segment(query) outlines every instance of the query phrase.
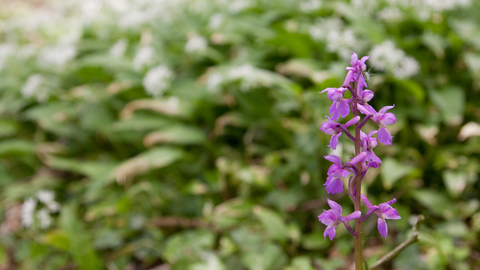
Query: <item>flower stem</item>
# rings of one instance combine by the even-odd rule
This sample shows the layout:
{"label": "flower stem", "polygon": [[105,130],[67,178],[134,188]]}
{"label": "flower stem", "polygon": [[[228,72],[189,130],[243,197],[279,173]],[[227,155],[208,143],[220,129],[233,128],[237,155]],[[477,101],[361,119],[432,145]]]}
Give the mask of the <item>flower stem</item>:
{"label": "flower stem", "polygon": [[[355,255],[355,260],[356,270],[363,270],[363,262],[362,229],[362,224],[359,219],[355,219],[355,231],[357,235],[354,239]],[[354,183],[355,189],[354,207],[355,211],[361,211],[361,177],[361,173],[355,175]],[[355,157],[360,153],[360,135],[361,123],[357,123],[355,126],[355,136],[356,140],[354,141],[355,149]],[[357,93],[353,92],[353,113],[356,117],[358,115],[357,104]],[[362,162],[358,162],[357,165],[358,170],[360,173],[362,170]],[[355,91],[357,87],[358,78],[355,83]]]}

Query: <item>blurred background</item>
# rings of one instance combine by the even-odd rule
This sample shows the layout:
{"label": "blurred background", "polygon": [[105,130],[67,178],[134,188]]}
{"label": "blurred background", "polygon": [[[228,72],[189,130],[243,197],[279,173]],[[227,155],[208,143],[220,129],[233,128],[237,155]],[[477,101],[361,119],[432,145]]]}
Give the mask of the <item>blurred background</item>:
{"label": "blurred background", "polygon": [[[378,145],[375,150],[384,165],[366,175],[363,188],[374,205],[397,197],[394,205],[403,219],[387,221],[390,232],[386,241],[378,234],[375,217],[364,223],[366,261],[371,264],[410,236],[412,219],[419,214],[425,215],[419,240],[382,269],[480,269],[479,159],[480,155],[480,2],[472,0],[153,0],[0,0],[0,269],[215,270],[321,270],[353,269],[353,238],[339,225],[335,241],[323,240],[324,225],[316,217],[327,207],[325,198],[336,199],[347,214],[354,208],[346,194],[327,195],[323,186],[330,163],[326,159],[330,137],[318,130],[331,104],[326,95],[317,92],[342,85],[352,51],[371,57],[367,62],[369,87],[376,95],[371,104],[377,109],[393,103],[398,122],[389,129],[394,136],[393,146]],[[354,147],[345,136],[337,152],[347,161]]]}

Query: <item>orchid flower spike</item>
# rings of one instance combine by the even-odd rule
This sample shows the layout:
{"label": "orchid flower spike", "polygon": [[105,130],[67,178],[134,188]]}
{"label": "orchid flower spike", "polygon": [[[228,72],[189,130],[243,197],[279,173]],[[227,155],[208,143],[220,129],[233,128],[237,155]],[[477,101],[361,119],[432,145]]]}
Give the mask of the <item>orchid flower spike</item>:
{"label": "orchid flower spike", "polygon": [[379,217],[377,221],[377,227],[380,234],[386,239],[388,232],[388,228],[385,219],[401,219],[396,209],[395,209],[390,205],[396,202],[396,199],[383,203],[382,203],[377,206],[372,205],[364,194],[361,194],[361,198],[363,202],[369,209],[366,215],[366,217],[373,212]]}
{"label": "orchid flower spike", "polygon": [[318,216],[320,222],[327,226],[324,232],[324,238],[329,237],[332,242],[336,234],[336,228],[340,223],[344,223],[347,229],[351,234],[356,234],[352,229],[348,223],[351,220],[357,219],[361,217],[361,211],[356,211],[349,215],[345,217],[342,216],[342,208],[339,204],[334,201],[327,199],[328,204],[332,208],[329,210],[325,210],[322,214]]}

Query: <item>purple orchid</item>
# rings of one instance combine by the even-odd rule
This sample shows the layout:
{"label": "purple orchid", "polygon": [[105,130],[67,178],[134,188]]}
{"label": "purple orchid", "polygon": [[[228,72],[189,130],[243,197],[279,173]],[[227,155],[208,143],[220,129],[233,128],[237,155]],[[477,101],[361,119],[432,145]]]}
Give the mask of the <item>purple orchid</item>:
{"label": "purple orchid", "polygon": [[385,126],[394,124],[396,121],[396,116],[392,113],[385,113],[390,109],[395,107],[393,106],[385,106],[377,113],[371,106],[367,107],[359,104],[357,104],[357,107],[360,112],[366,115],[369,115],[371,120],[372,120],[380,126],[377,134],[379,142],[386,145],[392,145],[392,137],[388,130],[387,130]]}
{"label": "purple orchid", "polygon": [[327,199],[328,204],[332,208],[329,210],[325,210],[322,214],[318,216],[320,222],[327,226],[324,232],[324,238],[329,237],[332,242],[335,236],[336,232],[336,228],[340,223],[344,223],[347,229],[350,233],[355,234],[348,223],[350,221],[361,217],[361,211],[356,211],[349,215],[345,217],[342,216],[343,209],[339,204],[334,201]]}
{"label": "purple orchid", "polygon": [[327,88],[321,92],[320,93],[328,92],[328,97],[333,103],[330,108],[329,111],[330,115],[332,115],[332,120],[337,121],[339,117],[345,118],[350,112],[350,108],[348,104],[348,100],[343,98],[344,96],[345,91],[349,89],[342,87],[338,88]]}
{"label": "purple orchid", "polygon": [[346,128],[359,122],[360,118],[359,116],[353,118],[346,123],[342,125],[333,121],[330,117],[326,116],[328,120],[328,121],[321,124],[320,130],[321,130],[328,135],[332,135],[329,146],[334,150],[335,150],[337,145],[338,145],[338,139],[342,134],[342,130],[346,131],[348,136],[353,138],[349,132],[345,130]]}
{"label": "purple orchid", "polygon": [[[373,147],[374,149],[377,145],[377,139],[373,137],[372,136],[378,132],[376,131],[372,131],[367,134],[369,135],[366,134],[362,131],[360,131],[361,145],[363,151],[367,153],[367,155],[366,160],[370,162],[368,163],[375,162],[380,165],[382,162],[380,158],[373,152]],[[380,166],[376,166],[377,169]]]}
{"label": "purple orchid", "polygon": [[395,197],[393,200],[383,203],[382,203],[377,206],[372,205],[364,194],[361,194],[361,198],[363,202],[369,209],[369,210],[363,219],[366,218],[373,212],[379,217],[377,221],[377,227],[380,234],[386,239],[388,232],[388,228],[385,219],[401,219],[396,209],[395,209],[390,205],[396,202]]}
{"label": "purple orchid", "polygon": [[350,161],[343,165],[342,164],[341,160],[338,156],[334,155],[330,155],[323,157],[333,163],[328,170],[327,175],[328,175],[326,183],[323,185],[327,187],[326,188],[328,194],[334,194],[339,193],[343,191],[343,182],[341,177],[345,178],[349,176],[351,172],[355,170],[355,164],[365,159],[367,155],[364,151]]}

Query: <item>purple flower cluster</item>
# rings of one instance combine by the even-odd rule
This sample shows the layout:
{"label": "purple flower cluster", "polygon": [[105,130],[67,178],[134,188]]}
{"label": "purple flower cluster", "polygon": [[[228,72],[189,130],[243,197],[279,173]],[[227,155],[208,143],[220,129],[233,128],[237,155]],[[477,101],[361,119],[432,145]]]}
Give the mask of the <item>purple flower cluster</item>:
{"label": "purple flower cluster", "polygon": [[[343,223],[351,234],[356,237],[357,235],[349,225],[349,221],[357,219],[362,223],[374,212],[378,217],[377,226],[380,234],[386,239],[388,231],[385,219],[401,219],[397,211],[390,205],[396,201],[395,199],[377,206],[372,205],[364,194],[356,194],[356,185],[365,175],[369,168],[379,168],[383,161],[372,151],[377,145],[377,141],[386,145],[392,145],[392,136],[386,126],[394,124],[396,120],[395,114],[387,111],[395,106],[385,106],[377,112],[368,102],[374,97],[373,91],[366,89],[367,85],[363,74],[366,69],[366,62],[370,56],[365,56],[359,59],[357,54],[353,53],[350,62],[351,66],[346,68],[347,74],[343,85],[338,88],[328,88],[320,93],[327,92],[329,99],[333,102],[329,110],[330,116],[326,116],[328,120],[321,125],[320,130],[327,134],[332,136],[328,146],[335,150],[338,144],[339,138],[344,134],[356,144],[356,156],[349,161],[343,164],[339,156],[333,155],[324,156],[327,160],[333,163],[327,172],[328,176],[325,184],[328,194],[335,194],[343,191],[344,183],[342,179],[349,177],[348,186],[349,195],[353,198],[360,195],[363,202],[368,208],[367,212],[362,218],[361,211],[356,211],[346,217],[342,217],[342,206],[331,200],[327,201],[332,209],[325,211],[319,216],[319,220],[327,226],[323,236],[333,240],[335,233],[335,229],[339,224]],[[361,130],[369,119],[377,125],[378,129],[366,133]],[[354,117],[344,124],[338,123],[339,118],[346,118],[351,111]],[[348,129],[352,126],[356,127],[353,136]],[[351,94],[350,98],[345,98],[347,90]],[[357,203],[355,209],[361,209]],[[360,197],[356,197],[358,202],[360,201]],[[362,120],[360,113],[364,115]]]}

